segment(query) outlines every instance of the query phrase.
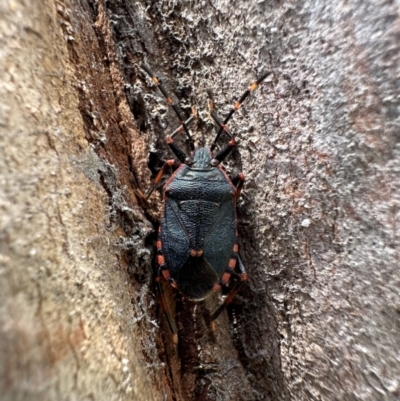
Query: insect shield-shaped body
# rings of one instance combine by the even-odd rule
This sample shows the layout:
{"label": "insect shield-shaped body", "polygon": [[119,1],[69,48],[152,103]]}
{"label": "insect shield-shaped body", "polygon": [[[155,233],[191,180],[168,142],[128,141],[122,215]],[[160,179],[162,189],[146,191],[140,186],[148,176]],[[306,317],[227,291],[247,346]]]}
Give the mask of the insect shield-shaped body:
{"label": "insect shield-shaped body", "polygon": [[161,224],[160,239],[157,244],[158,260],[165,277],[177,286],[184,296],[192,300],[203,300],[228,280],[232,271],[235,267],[237,258],[236,231],[236,196],[237,190],[220,166],[211,166],[211,156],[209,148],[204,147],[195,149],[192,165],[181,164],[166,184],[164,190],[164,208]]}
{"label": "insect shield-shaped body", "polygon": [[[157,271],[156,278],[161,304],[167,317],[174,341],[177,341],[177,330],[173,319],[167,308],[160,280],[163,278],[190,300],[200,301],[217,291],[234,276],[238,279],[221,306],[212,315],[212,322],[217,318],[223,309],[233,298],[247,277],[244,266],[238,253],[237,237],[236,204],[244,182],[244,175],[240,173],[231,179],[220,164],[236,145],[234,136],[227,127],[227,123],[234,113],[249,95],[270,73],[265,74],[251,85],[236,103],[223,121],[219,117],[214,108],[214,102],[210,100],[210,113],[216,126],[217,133],[211,146],[195,148],[188,126],[195,120],[196,114],[195,109],[187,121],[182,118],[179,108],[174,103],[158,79],[146,65],[141,66],[147,72],[163,94],[182,123],[167,139],[168,144],[181,164],[164,186],[164,206],[157,244]],[[151,194],[168,167],[174,164],[174,160],[168,160],[157,175],[152,186],[142,198],[147,199]],[[174,143],[174,137],[184,131],[190,153],[189,158],[185,152]],[[214,151],[224,138],[226,143],[214,156]]]}

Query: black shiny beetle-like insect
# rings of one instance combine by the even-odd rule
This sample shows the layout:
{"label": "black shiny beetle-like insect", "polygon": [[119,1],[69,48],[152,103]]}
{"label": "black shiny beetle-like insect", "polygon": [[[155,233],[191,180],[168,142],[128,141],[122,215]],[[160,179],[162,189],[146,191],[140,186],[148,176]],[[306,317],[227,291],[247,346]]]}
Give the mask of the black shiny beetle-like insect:
{"label": "black shiny beetle-like insect", "polygon": [[[238,253],[238,238],[236,214],[236,205],[245,179],[242,173],[231,179],[220,164],[236,145],[235,138],[226,125],[234,113],[248,96],[271,72],[266,73],[250,85],[233,107],[223,122],[218,116],[214,108],[214,102],[210,99],[210,114],[216,125],[217,133],[211,147],[195,147],[188,126],[196,117],[196,111],[192,108],[192,115],[185,121],[182,117],[178,107],[173,101],[160,81],[147,66],[142,66],[158,87],[179,118],[181,124],[167,139],[168,145],[181,163],[163,187],[163,201],[164,205],[157,243],[157,261],[158,267],[156,278],[162,306],[167,317],[173,340],[177,342],[177,328],[167,308],[160,280],[165,279],[188,299],[195,301],[203,300],[227,284],[232,275],[241,278],[232,288],[222,304],[211,316],[212,322],[217,318],[225,306],[232,300],[247,277],[246,271]],[[148,199],[168,167],[176,162],[172,159],[166,161],[156,177],[153,184],[142,198]],[[185,132],[190,150],[190,157],[174,143],[174,137],[181,132]],[[214,154],[218,142],[223,132],[229,141],[218,153]]]}

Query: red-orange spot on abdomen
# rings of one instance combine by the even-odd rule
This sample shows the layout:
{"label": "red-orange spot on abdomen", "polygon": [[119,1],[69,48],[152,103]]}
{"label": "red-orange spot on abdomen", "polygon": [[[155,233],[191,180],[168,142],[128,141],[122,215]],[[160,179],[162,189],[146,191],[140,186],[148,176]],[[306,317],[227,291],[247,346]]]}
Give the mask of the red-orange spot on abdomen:
{"label": "red-orange spot on abdomen", "polygon": [[170,272],[167,268],[166,270],[162,270],[163,277],[167,280],[170,278]]}
{"label": "red-orange spot on abdomen", "polygon": [[190,255],[193,257],[201,257],[203,254],[203,250],[200,250],[190,249]]}
{"label": "red-orange spot on abdomen", "polygon": [[223,274],[221,278],[221,280],[223,283],[227,283],[230,278],[231,274],[227,272],[223,273]]}
{"label": "red-orange spot on abdomen", "polygon": [[165,259],[163,255],[158,255],[157,257],[157,261],[159,265],[161,265],[165,264]]}
{"label": "red-orange spot on abdomen", "polygon": [[230,259],[228,264],[229,268],[234,269],[236,265],[236,259],[232,258]]}

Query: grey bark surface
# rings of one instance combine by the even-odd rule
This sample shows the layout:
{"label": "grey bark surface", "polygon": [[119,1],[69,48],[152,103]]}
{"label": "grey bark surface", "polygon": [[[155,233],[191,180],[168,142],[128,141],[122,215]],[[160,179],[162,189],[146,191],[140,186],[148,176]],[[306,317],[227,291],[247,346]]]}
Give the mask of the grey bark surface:
{"label": "grey bark surface", "polygon": [[[0,1],[0,400],[9,400],[309,400],[396,400],[400,398],[400,290],[399,286],[400,152],[400,25],[399,2],[345,1],[207,1],[40,1]],[[207,327],[206,316],[219,302],[218,296],[199,304],[191,304],[166,286],[167,297],[179,327],[179,345],[174,346],[152,290],[152,265],[162,197],[156,191],[146,206],[137,201],[134,190],[145,190],[169,153],[165,138],[180,122],[139,65],[145,61],[157,74],[187,116],[193,104],[199,111],[199,121],[192,126],[196,139],[210,144],[214,131],[207,110],[207,88],[213,91],[218,112],[223,117],[252,80],[267,70],[274,74],[250,97],[228,125],[241,143],[227,163],[228,172],[243,171],[247,179],[238,210],[241,253],[251,279],[218,321],[214,336]]]}

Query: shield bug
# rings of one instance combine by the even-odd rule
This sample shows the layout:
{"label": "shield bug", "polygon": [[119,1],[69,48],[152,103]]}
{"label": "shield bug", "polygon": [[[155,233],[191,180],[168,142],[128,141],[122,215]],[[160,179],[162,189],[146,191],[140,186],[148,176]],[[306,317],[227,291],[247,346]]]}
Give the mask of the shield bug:
{"label": "shield bug", "polygon": [[[221,164],[236,145],[235,137],[226,125],[244,101],[271,72],[266,73],[249,86],[232,108],[224,120],[220,119],[214,107],[214,103],[210,94],[210,114],[216,126],[217,133],[210,147],[195,147],[193,139],[188,127],[196,119],[196,111],[192,108],[192,114],[185,122],[178,107],[173,101],[160,81],[146,65],[141,65],[160,90],[179,118],[181,124],[167,139],[168,146],[181,163],[163,187],[163,209],[157,243],[157,266],[156,279],[162,307],[167,317],[174,343],[177,341],[177,329],[166,305],[160,280],[165,279],[188,299],[195,301],[204,300],[229,282],[232,276],[239,278],[228,294],[223,303],[211,316],[211,324],[216,319],[227,304],[232,300],[247,277],[246,271],[238,253],[238,238],[236,214],[236,204],[244,183],[244,177],[242,173],[230,178]],[[145,200],[149,197],[169,166],[176,162],[171,159],[166,161],[154,180],[153,184],[145,195],[141,195]],[[185,133],[190,152],[189,156],[174,141],[174,137],[181,133]],[[223,135],[228,138],[227,144],[216,152],[217,144]]]}

